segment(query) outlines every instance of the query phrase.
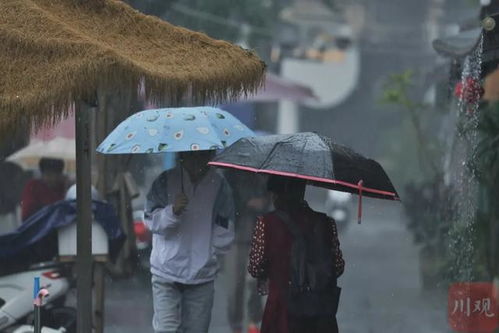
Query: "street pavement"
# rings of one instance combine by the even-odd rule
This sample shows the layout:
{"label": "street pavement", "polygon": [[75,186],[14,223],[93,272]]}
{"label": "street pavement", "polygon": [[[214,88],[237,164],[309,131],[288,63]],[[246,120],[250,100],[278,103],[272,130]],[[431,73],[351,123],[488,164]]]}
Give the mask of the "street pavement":
{"label": "street pavement", "polygon": [[[442,292],[422,292],[419,268],[418,247],[413,243],[411,234],[406,229],[401,203],[364,199],[364,216],[361,226],[353,220],[340,234],[341,245],[346,263],[345,274],[338,280],[342,290],[338,319],[341,333],[435,333],[448,332],[446,320],[446,297]],[[106,333],[151,332],[152,302],[149,277],[147,271],[126,280],[108,281],[106,304]],[[215,285],[216,294],[210,333],[230,333],[226,317],[227,308],[226,281],[232,277],[222,272]],[[355,203],[351,206],[355,211]]]}
{"label": "street pavement", "polygon": [[435,333],[448,332],[446,319],[447,303],[446,295],[441,292],[422,290],[419,269],[418,247],[413,244],[412,236],[405,226],[405,220],[401,203],[364,199],[364,217],[360,225],[353,221],[342,235],[340,241],[346,263],[345,272],[339,281],[342,291],[338,320],[341,333]]}

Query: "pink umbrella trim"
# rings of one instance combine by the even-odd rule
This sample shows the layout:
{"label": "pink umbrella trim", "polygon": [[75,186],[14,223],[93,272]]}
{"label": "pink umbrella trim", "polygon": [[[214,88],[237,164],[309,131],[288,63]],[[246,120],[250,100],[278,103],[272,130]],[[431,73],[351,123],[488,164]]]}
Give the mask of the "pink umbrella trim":
{"label": "pink umbrella trim", "polygon": [[331,179],[312,176],[304,175],[288,172],[271,170],[261,169],[222,162],[210,162],[207,164],[214,166],[233,168],[246,171],[276,175],[292,177],[313,181],[336,184],[356,189],[359,191],[371,192],[371,193],[389,196],[393,196],[393,200],[400,200],[398,196],[394,192],[385,191],[364,187],[362,183],[354,184],[342,181]]}

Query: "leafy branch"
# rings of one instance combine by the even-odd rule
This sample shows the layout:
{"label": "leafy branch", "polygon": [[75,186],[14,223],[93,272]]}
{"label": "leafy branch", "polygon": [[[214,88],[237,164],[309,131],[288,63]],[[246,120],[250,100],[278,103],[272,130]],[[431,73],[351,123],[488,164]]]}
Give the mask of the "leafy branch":
{"label": "leafy branch", "polygon": [[399,74],[394,74],[390,75],[384,87],[381,103],[389,104],[401,107],[407,111],[410,120],[415,132],[416,140],[418,144],[418,152],[420,156],[420,160],[426,163],[437,178],[441,176],[441,170],[433,157],[429,148],[430,146],[424,131],[421,118],[421,113],[429,108],[426,104],[415,102],[410,96],[410,90],[414,87],[413,82],[414,72],[411,70],[407,70]]}

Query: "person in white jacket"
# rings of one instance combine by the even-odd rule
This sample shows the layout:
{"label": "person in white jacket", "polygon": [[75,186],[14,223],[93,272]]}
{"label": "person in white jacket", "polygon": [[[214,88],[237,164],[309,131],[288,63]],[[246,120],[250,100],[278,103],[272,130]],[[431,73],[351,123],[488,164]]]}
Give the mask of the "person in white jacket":
{"label": "person in white jacket", "polygon": [[153,234],[153,246],[150,259],[151,265],[154,310],[153,327],[155,332],[207,333],[209,327],[214,295],[214,280],[219,268],[218,256],[228,251],[234,237],[234,208],[231,190],[223,176],[207,164],[213,155],[213,151],[181,152],[179,156],[180,165],[172,170],[163,172],[154,182],[147,196],[144,215],[144,221]]}

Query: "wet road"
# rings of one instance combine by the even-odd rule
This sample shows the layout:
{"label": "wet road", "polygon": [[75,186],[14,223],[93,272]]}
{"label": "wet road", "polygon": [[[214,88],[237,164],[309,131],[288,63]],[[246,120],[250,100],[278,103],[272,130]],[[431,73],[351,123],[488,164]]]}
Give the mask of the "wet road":
{"label": "wet road", "polygon": [[[363,223],[359,225],[352,221],[339,235],[346,263],[345,273],[340,279],[339,284],[343,288],[338,318],[341,333],[432,333],[448,332],[446,320],[446,298],[443,293],[431,292],[422,292],[421,287],[419,269],[418,248],[413,244],[411,234],[406,230],[401,204],[365,199]],[[108,284],[106,307],[106,332],[113,333],[151,332],[152,301],[148,274],[144,273],[128,280],[114,281]],[[226,318],[226,295],[224,287],[225,283],[230,277],[222,273],[216,282],[216,296],[210,333],[230,333]]]}
{"label": "wet road", "polygon": [[341,333],[393,333],[448,332],[446,318],[447,305],[446,295],[435,291],[425,292],[421,290],[418,249],[413,243],[411,234],[406,229],[401,204],[365,199],[365,210],[362,224],[351,223],[340,239],[346,263],[345,273],[340,279],[339,284],[343,287],[338,318]]}

